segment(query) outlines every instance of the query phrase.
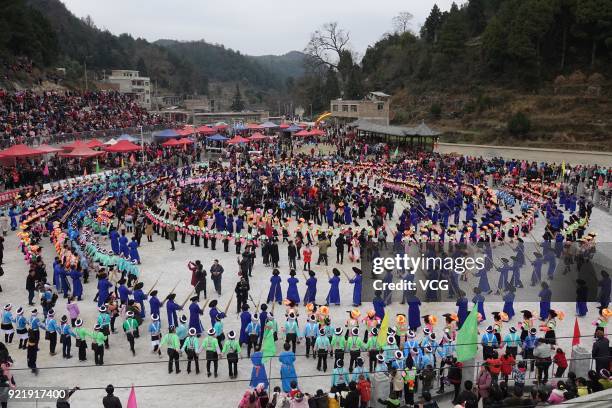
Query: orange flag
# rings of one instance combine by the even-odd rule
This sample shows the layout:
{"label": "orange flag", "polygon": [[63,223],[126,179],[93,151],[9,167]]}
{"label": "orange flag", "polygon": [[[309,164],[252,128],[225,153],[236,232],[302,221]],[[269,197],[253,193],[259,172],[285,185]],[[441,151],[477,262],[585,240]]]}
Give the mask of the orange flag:
{"label": "orange flag", "polygon": [[577,318],[575,318],[574,330],[572,342],[572,346],[576,346],[576,345],[580,344],[580,337],[581,335],[579,326]]}

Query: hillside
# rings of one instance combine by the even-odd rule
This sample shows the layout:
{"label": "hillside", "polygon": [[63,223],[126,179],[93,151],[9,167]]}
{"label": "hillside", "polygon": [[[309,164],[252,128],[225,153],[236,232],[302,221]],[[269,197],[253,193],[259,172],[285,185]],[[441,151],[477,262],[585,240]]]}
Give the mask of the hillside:
{"label": "hillside", "polygon": [[[126,34],[114,35],[108,31],[99,29],[90,18],[81,19],[72,14],[60,0],[1,0],[3,12],[0,16],[0,58],[10,62],[20,57],[26,57],[31,60],[37,75],[42,71],[52,71],[56,67],[66,67],[66,85],[81,86],[85,63],[93,78],[100,78],[111,69],[137,69],[154,79],[157,91],[187,94],[209,94],[209,84],[215,84],[216,88],[225,86],[233,88],[235,83],[240,83],[246,94],[266,94],[271,90],[281,91],[287,77],[300,72],[295,63],[300,59],[293,52],[283,56],[249,57],[219,45],[209,44],[203,41],[191,42],[181,42],[170,40],[161,40],[154,43]],[[19,77],[34,86],[37,79]]]}
{"label": "hillside", "polygon": [[298,51],[292,51],[283,55],[274,55],[252,56],[248,56],[253,60],[274,74],[278,78],[283,81],[285,81],[289,78],[298,78],[303,76],[305,72],[305,54]]}

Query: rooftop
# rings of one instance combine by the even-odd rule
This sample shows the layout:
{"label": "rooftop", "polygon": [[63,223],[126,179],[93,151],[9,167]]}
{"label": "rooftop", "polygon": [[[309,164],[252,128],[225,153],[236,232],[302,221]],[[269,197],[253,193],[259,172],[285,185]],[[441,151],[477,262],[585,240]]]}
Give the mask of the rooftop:
{"label": "rooftop", "polygon": [[359,119],[349,124],[361,130],[374,133],[386,134],[396,136],[436,136],[441,134],[441,132],[436,131],[427,126],[423,121],[417,127],[393,126],[388,126],[376,124],[362,119]]}

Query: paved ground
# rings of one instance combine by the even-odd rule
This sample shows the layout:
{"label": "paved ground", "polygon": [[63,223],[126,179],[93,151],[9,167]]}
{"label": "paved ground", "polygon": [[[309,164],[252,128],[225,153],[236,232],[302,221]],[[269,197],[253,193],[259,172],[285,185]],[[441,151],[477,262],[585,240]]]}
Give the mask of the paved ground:
{"label": "paved ground", "polygon": [[[32,375],[25,367],[25,353],[12,344],[8,347],[16,362],[14,374],[19,385],[66,387],[79,386],[84,389],[73,396],[75,407],[99,406],[104,393],[103,388],[110,382],[118,388],[117,394],[125,403],[131,385],[135,385],[138,400],[142,407],[172,406],[178,401],[185,406],[204,406],[209,403],[236,405],[247,386],[250,378],[251,362],[245,358],[239,362],[239,379],[229,381],[226,361],[220,361],[219,378],[207,378],[205,374],[187,376],[183,360],[180,374],[168,375],[166,357],[160,359],[151,353],[149,339],[146,334],[136,342],[137,355],[133,358],[128,350],[126,338],[121,334],[111,335],[111,349],[105,354],[105,367],[96,367],[93,363],[93,353],[88,351],[89,361],[80,364],[77,359],[63,360],[60,353],[52,358],[48,353],[48,343],[42,339],[38,363],[41,369],[38,376]],[[161,276],[157,289],[163,297],[179,282],[176,290],[178,302],[182,302],[190,293],[190,273],[186,267],[187,261],[200,259],[208,270],[214,258],[218,258],[226,270],[223,280],[223,293],[218,300],[223,309],[231,297],[237,278],[236,254],[230,244],[230,253],[224,253],[220,244],[215,252],[179,243],[175,252],[169,251],[169,242],[156,236],[153,243],[143,242],[140,252],[143,262],[141,275],[146,287]],[[27,300],[25,288],[26,264],[17,249],[17,237],[12,233],[6,238],[4,261],[5,276],[0,279],[4,291],[0,296],[2,304],[10,302],[17,306],[24,304]],[[332,378],[316,371],[314,362],[299,356],[296,366],[302,389],[312,392],[319,388],[328,389]],[[265,299],[268,291],[271,268],[264,267],[258,257],[252,281],[252,295],[255,300]],[[92,301],[96,290],[94,281],[85,286],[85,296],[79,306],[87,326],[91,327],[97,316],[95,305]],[[612,241],[612,223],[609,215],[595,209],[591,225],[598,232],[600,241]],[[331,308],[332,321],[343,321],[351,305],[352,289],[343,276],[341,288],[342,306]],[[573,329],[574,303],[552,305],[567,312],[568,318],[560,323],[557,336],[571,336]],[[441,316],[444,312],[456,311],[453,303],[422,304],[421,313]],[[322,303],[328,289],[324,268],[314,267],[319,276],[318,299]],[[591,322],[597,317],[594,305],[590,305],[589,315],[579,320],[583,334],[592,332]],[[230,307],[225,331],[240,329],[234,302]],[[286,258],[286,245],[281,245],[281,268],[284,291],[288,274],[288,262]],[[279,364],[273,361],[268,369],[272,387],[279,384]],[[50,244],[45,240],[43,252],[49,271],[54,255]],[[537,310],[536,302],[515,304],[516,311],[526,308]],[[407,312],[406,307],[396,303],[388,307],[391,313]],[[487,302],[487,311],[501,310],[501,303]],[[56,308],[58,315],[65,313],[65,302],[61,298]],[[560,339],[559,345],[569,351],[570,339]],[[330,251],[330,270],[335,264],[335,249]],[[300,280],[300,294],[304,292],[303,276],[297,275]],[[278,307],[276,314],[283,323],[283,311]],[[539,236],[543,227],[540,222],[534,235]],[[37,407],[55,407],[50,403],[39,403]],[[299,345],[297,354],[304,355],[304,345]],[[363,304],[362,313],[371,308],[371,304]],[[587,338],[582,341],[590,349],[591,339]],[[206,313],[203,322],[210,323]],[[496,273],[490,283],[497,282]],[[36,405],[20,404],[22,408]],[[345,263],[344,269],[349,270],[350,266]],[[165,310],[162,316],[165,327]],[[305,313],[299,319],[304,322]],[[436,330],[441,331],[441,323]]]}

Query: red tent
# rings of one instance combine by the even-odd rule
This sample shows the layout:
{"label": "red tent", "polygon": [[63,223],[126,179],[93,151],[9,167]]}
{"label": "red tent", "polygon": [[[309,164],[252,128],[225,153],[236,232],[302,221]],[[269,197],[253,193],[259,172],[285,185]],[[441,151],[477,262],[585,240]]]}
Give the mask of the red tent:
{"label": "red tent", "polygon": [[204,125],[195,129],[195,132],[205,134],[212,134],[216,133],[216,130],[206,125]]}
{"label": "red tent", "polygon": [[181,143],[176,139],[171,139],[167,141],[163,143],[162,142],[162,146],[167,147],[172,147],[181,145]]}
{"label": "red tent", "polygon": [[312,129],[310,133],[315,136],[322,136],[326,135],[325,131],[324,131],[320,129]]}
{"label": "red tent", "polygon": [[261,140],[268,139],[268,137],[258,132],[256,132],[248,138],[251,141],[257,141]]}
{"label": "red tent", "polygon": [[98,156],[104,154],[104,152],[100,151],[96,151],[86,146],[75,147],[71,152],[65,153],[60,153],[60,156],[65,157],[71,157],[88,158]]}
{"label": "red tent", "polygon": [[240,136],[237,135],[227,141],[228,144],[232,144],[247,143],[249,142],[249,139],[244,138]]}
{"label": "red tent", "polygon": [[97,139],[92,139],[86,143],[86,146],[93,149],[94,148],[104,147],[105,146],[104,143],[103,143]]}
{"label": "red tent", "polygon": [[17,144],[19,145],[14,145],[0,152],[0,156],[5,158],[9,158],[26,157],[40,155],[45,153],[43,151],[29,147],[24,144]]}
{"label": "red tent", "polygon": [[188,138],[183,138],[178,140],[178,144],[176,145],[186,145],[193,144],[194,142],[194,141]]}
{"label": "red tent", "polygon": [[189,126],[182,129],[175,129],[175,130],[179,135],[183,136],[187,136],[193,134],[194,132],[193,128]]}
{"label": "red tent", "polygon": [[[122,140],[110,146],[108,146],[104,149],[108,152],[112,152],[123,153],[138,151],[141,150],[141,146],[139,146],[127,140]],[[171,139],[174,140],[176,139]]]}
{"label": "red tent", "polygon": [[61,147],[65,150],[70,150],[79,147],[88,147],[87,144],[87,142],[81,140],[77,140],[67,145],[62,145]]}
{"label": "red tent", "polygon": [[246,125],[249,130],[262,130],[265,128],[260,125],[255,123],[251,123]]}
{"label": "red tent", "polygon": [[40,144],[36,149],[44,153],[44,154],[55,153],[63,151],[63,149],[53,147],[47,144]]}
{"label": "red tent", "polygon": [[302,130],[298,132],[293,135],[298,136],[305,137],[310,136],[313,134],[309,131],[305,130]]}
{"label": "red tent", "polygon": [[286,129],[290,127],[290,125],[288,124],[282,124],[278,127],[281,129]]}

